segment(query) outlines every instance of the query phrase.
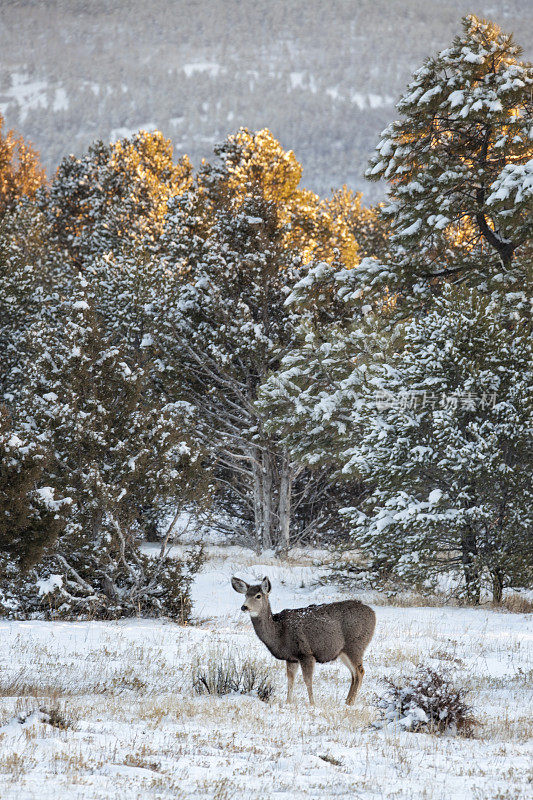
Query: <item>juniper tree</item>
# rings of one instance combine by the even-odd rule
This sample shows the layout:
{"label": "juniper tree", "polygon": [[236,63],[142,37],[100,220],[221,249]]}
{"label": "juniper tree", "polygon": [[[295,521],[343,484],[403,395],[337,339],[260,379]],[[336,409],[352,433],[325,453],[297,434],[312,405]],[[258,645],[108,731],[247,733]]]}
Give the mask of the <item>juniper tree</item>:
{"label": "juniper tree", "polygon": [[171,143],[158,132],[141,132],[112,144],[105,144],[101,141],[94,142],[82,157],[68,156],[63,159],[49,188],[39,194],[39,202],[42,210],[52,227],[52,235],[62,248],[66,248],[80,269],[95,258],[111,254],[117,255],[143,243],[154,245],[162,229],[168,200],[185,189],[191,181],[191,165],[186,155],[174,164]]}
{"label": "juniper tree", "polygon": [[26,371],[27,355],[25,344],[28,327],[47,317],[50,308],[56,306],[62,292],[68,292],[72,274],[67,257],[50,246],[51,228],[33,202],[21,201],[15,209],[5,214],[0,226],[0,395],[9,404],[15,401],[15,395]]}
{"label": "juniper tree", "polygon": [[[65,525],[65,513],[70,502],[68,498],[54,496],[54,489],[43,484],[43,476],[49,457],[37,440],[13,429],[11,416],[6,406],[0,405],[0,573],[7,570],[7,563],[26,570],[39,560],[45,550],[50,548]],[[3,559],[5,570],[1,569]]]}
{"label": "juniper tree", "polygon": [[362,286],[371,286],[373,295],[385,289],[422,301],[437,278],[465,281],[487,290],[514,292],[514,305],[528,303],[522,291],[530,266],[532,225],[531,204],[531,135],[533,66],[520,60],[521,48],[495,25],[470,15],[463,19],[463,30],[445,50],[430,58],[418,69],[397,106],[399,118],[385,129],[366,176],[372,180],[384,179],[389,182],[389,204],[385,211],[391,218],[395,256],[393,265],[384,267],[368,261],[360,273]]}
{"label": "juniper tree", "polygon": [[[298,187],[301,170],[292,153],[286,153],[267,131],[241,131],[216,149],[217,159],[201,168],[192,189],[171,201],[162,247],[161,294],[165,299],[157,316],[156,350],[162,369],[158,379],[165,385],[170,381],[181,396],[195,405],[198,418],[197,428],[216,465],[217,500],[233,518],[227,525],[235,532],[254,537],[263,547],[289,547],[289,526],[297,506],[311,508],[317,491],[327,491],[324,480],[319,487],[312,477],[305,482],[301,469],[265,430],[265,416],[255,404],[259,387],[291,342],[297,318],[284,303],[291,285],[308,270],[304,262],[320,246],[318,238],[305,236],[307,194]],[[320,224],[313,205],[307,222],[314,232]]]}
{"label": "juniper tree", "polygon": [[[353,266],[359,259],[359,248],[356,234],[341,204],[322,200],[313,192],[300,186],[302,167],[292,151],[285,151],[267,128],[253,132],[242,127],[237,133],[228,137],[224,143],[215,148],[215,155],[223,160],[228,188],[234,196],[237,204],[255,187],[260,186],[262,197],[275,208],[276,220],[281,243],[289,250],[297,250],[304,263],[321,260],[330,262],[339,256],[347,266]],[[219,174],[217,165],[213,164],[213,175]]]}
{"label": "juniper tree", "polygon": [[71,611],[122,614],[137,609],[179,608],[179,596],[168,602],[168,587],[173,574],[186,606],[187,588],[180,580],[181,564],[168,559],[167,541],[155,561],[142,556],[137,542],[143,531],[139,523],[142,509],[169,497],[181,497],[193,493],[197,454],[188,436],[187,407],[181,403],[156,402],[150,390],[148,366],[132,362],[127,346],[113,341],[100,324],[97,308],[97,293],[82,276],[75,281],[73,297],[58,301],[52,325],[49,320],[35,325],[27,332],[33,354],[24,384],[17,397],[17,412],[23,427],[54,454],[46,474],[52,488],[67,493],[72,500],[67,526],[54,552],[55,571],[64,573],[66,581],[56,600]]}
{"label": "juniper tree", "polygon": [[176,199],[170,209],[167,233],[173,282],[166,292],[168,302],[162,315],[158,339],[165,367],[164,380],[182,380],[182,392],[197,408],[198,428],[219,467],[218,480],[221,489],[239,495],[245,507],[245,516],[251,516],[257,537],[265,548],[278,543],[275,503],[276,489],[280,489],[280,472],[287,474],[292,466],[276,452],[263,433],[261,420],[253,405],[258,386],[270,368],[276,364],[278,348],[290,338],[290,323],[283,307],[286,283],[291,280],[298,262],[297,254],[282,247],[274,206],[252,190],[237,204],[225,185],[227,176],[213,178],[212,168],[204,168],[198,176],[197,189]]}
{"label": "juniper tree", "polygon": [[3,130],[5,122],[3,117],[0,113],[0,219],[7,210],[11,210],[23,196],[32,197],[45,181],[45,173],[40,163],[38,154],[30,144],[10,130],[4,134]]}
{"label": "juniper tree", "polygon": [[369,257],[374,257],[382,262],[387,262],[391,257],[389,238],[391,234],[389,218],[383,214],[383,203],[369,208],[362,205],[362,192],[355,193],[344,185],[341,189],[334,191],[330,197],[323,200],[321,204],[336,222],[337,226],[345,226],[353,237],[357,245],[357,261]]}
{"label": "juniper tree", "polygon": [[[33,390],[36,358],[41,364],[44,350],[64,352],[63,316],[68,317],[72,310],[65,298],[69,298],[80,284],[69,252],[62,251],[46,217],[32,203],[25,203],[5,216],[0,233],[0,278],[2,285],[0,296],[0,389],[20,427],[35,412]],[[97,257],[87,254],[84,263],[85,289],[93,309],[99,341],[117,347],[125,363],[138,370],[142,392],[140,403],[147,426],[158,421],[155,410],[170,406],[152,378],[150,320],[152,307],[157,307],[157,276],[147,248],[136,251],[134,260],[128,252]],[[174,480],[166,480],[158,493],[154,493],[154,485],[139,494],[138,501],[133,506],[135,535],[155,530],[163,514],[162,503],[177,509],[194,496],[196,501],[204,491],[205,479],[195,481],[200,472],[198,461],[190,469],[185,455]],[[52,560],[48,557],[38,569],[59,571],[58,556],[67,557],[73,550],[72,539],[64,535]],[[70,392],[69,384],[79,386],[76,362],[66,359],[61,381],[66,396]],[[187,411],[182,405],[184,416],[170,423],[177,437],[182,422],[187,429],[186,438],[193,454],[197,452]],[[33,607],[35,591],[12,587],[15,596],[22,591],[26,608]],[[91,528],[84,517],[82,526],[86,544],[90,542]],[[171,607],[168,591],[163,601],[167,612]],[[187,603],[187,588],[181,583],[183,601]],[[160,574],[169,577],[172,571],[166,568]],[[40,426],[47,421],[42,417],[38,429],[47,438]],[[76,602],[80,607],[86,602],[81,596]],[[69,419],[64,420],[64,430],[68,431]],[[195,487],[188,483],[194,473]],[[96,420],[88,418],[89,428]],[[98,550],[98,539],[92,544]],[[148,415],[150,408],[156,415]]]}

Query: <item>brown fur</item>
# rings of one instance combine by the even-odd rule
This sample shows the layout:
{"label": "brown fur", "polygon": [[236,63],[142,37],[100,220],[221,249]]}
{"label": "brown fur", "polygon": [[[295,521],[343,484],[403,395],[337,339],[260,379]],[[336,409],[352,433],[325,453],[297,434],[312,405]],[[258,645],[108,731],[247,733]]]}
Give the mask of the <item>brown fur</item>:
{"label": "brown fur", "polygon": [[232,578],[233,589],[247,596],[241,610],[250,612],[255,632],[274,657],[287,662],[288,700],[292,698],[292,687],[299,662],[308,691],[309,699],[313,704],[312,677],[315,662],[324,663],[340,658],[350,671],[352,680],[346,703],[353,704],[364,674],[362,663],[364,653],[373,635],[375,627],[375,613],[370,607],[357,600],[350,600],[286,610],[273,614],[270,607],[269,596],[271,585],[268,578],[264,578],[261,584],[249,585],[240,579]]}

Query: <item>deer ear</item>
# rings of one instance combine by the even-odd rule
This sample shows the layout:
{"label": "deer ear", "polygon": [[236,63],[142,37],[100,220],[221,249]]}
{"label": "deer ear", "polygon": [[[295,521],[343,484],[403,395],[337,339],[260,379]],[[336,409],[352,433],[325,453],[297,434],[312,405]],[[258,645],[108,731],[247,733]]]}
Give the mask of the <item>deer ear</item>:
{"label": "deer ear", "polygon": [[261,591],[266,594],[270,593],[272,587],[269,578],[265,576],[262,581],[261,586]]}
{"label": "deer ear", "polygon": [[235,577],[231,577],[231,584],[234,590],[239,593],[245,594],[248,588],[248,584],[244,581]]}

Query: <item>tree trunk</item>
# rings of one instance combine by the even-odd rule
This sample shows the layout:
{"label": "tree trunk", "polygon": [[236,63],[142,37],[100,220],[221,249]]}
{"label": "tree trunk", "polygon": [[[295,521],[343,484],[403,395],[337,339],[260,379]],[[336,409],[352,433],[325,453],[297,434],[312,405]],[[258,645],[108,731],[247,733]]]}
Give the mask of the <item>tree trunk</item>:
{"label": "tree trunk", "polygon": [[498,253],[505,271],[510,271],[512,264],[515,250],[517,245],[510,241],[504,239],[497,234],[490,226],[487,221],[483,208],[485,201],[485,188],[481,187],[476,190],[476,198],[479,208],[478,212],[475,215],[476,222],[481,233],[485,239]]}
{"label": "tree trunk", "polygon": [[492,585],[493,601],[496,603],[500,603],[502,599],[503,591],[503,581],[501,571],[497,568],[492,571]]}
{"label": "tree trunk", "polygon": [[288,552],[290,543],[290,527],[291,505],[292,480],[293,476],[289,459],[285,456],[282,461],[278,511],[279,523],[279,546],[281,551],[285,554]]}
{"label": "tree trunk", "polygon": [[262,460],[261,453],[258,447],[253,447],[252,452],[253,491],[254,522],[255,536],[258,546],[263,546],[263,492],[262,469]]}
{"label": "tree trunk", "polygon": [[471,527],[466,527],[461,537],[462,562],[466,585],[466,591],[468,599],[472,602],[479,604],[480,600],[480,573],[477,558],[478,553],[475,532]]}
{"label": "tree trunk", "polygon": [[284,553],[288,552],[290,540],[291,498],[294,473],[289,460],[286,456],[280,458],[259,447],[255,447],[252,454],[253,474],[253,497],[255,537],[258,544],[264,551],[274,547]]}
{"label": "tree trunk", "polygon": [[271,549],[273,543],[272,538],[273,516],[272,512],[273,508],[273,468],[272,459],[267,450],[263,450],[262,457],[262,498],[263,510],[262,514],[263,520],[262,540],[263,550]]}

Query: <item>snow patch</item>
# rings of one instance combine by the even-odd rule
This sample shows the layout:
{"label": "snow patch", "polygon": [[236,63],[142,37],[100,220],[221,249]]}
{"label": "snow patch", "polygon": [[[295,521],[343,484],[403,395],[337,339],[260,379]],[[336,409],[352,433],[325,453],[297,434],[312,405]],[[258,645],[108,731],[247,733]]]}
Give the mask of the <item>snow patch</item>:
{"label": "snow patch", "polygon": [[193,62],[183,65],[182,68],[188,78],[196,74],[206,73],[211,77],[217,77],[221,71],[221,65],[215,62],[200,61],[198,62]]}
{"label": "snow patch", "polygon": [[36,581],[36,585],[38,588],[39,596],[45,596],[54,592],[56,588],[61,588],[63,584],[63,576],[59,574],[52,574],[46,579],[40,579]]}

